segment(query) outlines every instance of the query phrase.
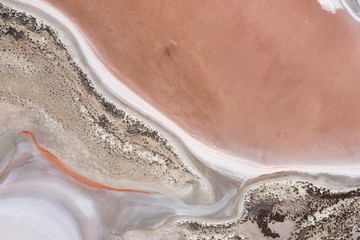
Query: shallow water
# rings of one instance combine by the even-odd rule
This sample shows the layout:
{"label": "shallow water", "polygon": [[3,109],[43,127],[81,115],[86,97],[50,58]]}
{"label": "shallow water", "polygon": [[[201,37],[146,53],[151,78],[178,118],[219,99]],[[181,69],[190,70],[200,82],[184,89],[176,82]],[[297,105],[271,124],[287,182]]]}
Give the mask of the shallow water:
{"label": "shallow water", "polygon": [[187,205],[181,200],[154,193],[138,193],[105,189],[97,186],[90,186],[68,174],[43,152],[45,150],[38,147],[34,142],[30,132],[24,132],[14,135],[1,138],[1,154],[2,158],[0,164],[1,173],[0,192],[0,239],[7,239],[115,239],[119,239],[123,232],[133,229],[150,229],[158,226],[172,216],[193,216],[215,218],[225,218],[230,217],[237,191],[234,189],[230,191],[218,202],[212,205]]}

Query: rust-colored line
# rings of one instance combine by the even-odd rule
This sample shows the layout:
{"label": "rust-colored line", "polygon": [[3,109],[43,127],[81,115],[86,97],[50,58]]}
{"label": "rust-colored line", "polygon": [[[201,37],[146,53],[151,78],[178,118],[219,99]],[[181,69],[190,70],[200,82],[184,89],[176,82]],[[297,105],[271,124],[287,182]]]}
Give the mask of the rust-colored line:
{"label": "rust-colored line", "polygon": [[128,189],[120,189],[109,187],[93,181],[74,172],[69,169],[55,156],[45,149],[42,148],[38,145],[32,132],[23,130],[25,131],[20,132],[30,137],[35,145],[35,146],[37,150],[44,158],[50,162],[55,165],[56,168],[69,175],[75,179],[89,186],[105,189],[110,190],[117,191],[132,192],[137,193],[150,194],[149,192],[132,190]]}
{"label": "rust-colored line", "polygon": [[0,175],[0,178],[3,176],[9,167],[13,159],[11,158],[7,164],[5,168]]}

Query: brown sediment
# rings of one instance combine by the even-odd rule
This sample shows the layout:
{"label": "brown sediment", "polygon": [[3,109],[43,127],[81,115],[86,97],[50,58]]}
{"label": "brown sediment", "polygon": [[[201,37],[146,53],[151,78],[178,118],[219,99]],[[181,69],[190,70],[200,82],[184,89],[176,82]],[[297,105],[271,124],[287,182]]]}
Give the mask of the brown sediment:
{"label": "brown sediment", "polygon": [[46,0],[69,16],[80,29],[105,65],[125,84],[196,138],[251,159],[270,164],[290,162],[296,160],[321,163],[324,159],[346,159],[350,162],[359,158],[360,129],[360,84],[358,84],[360,52],[360,30],[343,9],[334,14],[323,11],[317,1],[273,1],[269,2],[240,0],[231,2],[203,1],[180,2],[176,1],[159,1],[155,2],[122,0],[98,1],[66,0],[62,1]]}
{"label": "brown sediment", "polygon": [[79,181],[87,185],[92,187],[115,191],[133,192],[136,193],[150,194],[149,192],[132,190],[128,189],[121,189],[109,187],[93,181],[73,171],[72,171],[65,166],[63,162],[61,162],[58,158],[48,151],[46,149],[42,148],[38,145],[32,132],[24,130],[24,131],[20,132],[22,133],[31,138],[31,139],[34,144],[36,149],[40,154],[43,157],[51,163],[59,170]]}

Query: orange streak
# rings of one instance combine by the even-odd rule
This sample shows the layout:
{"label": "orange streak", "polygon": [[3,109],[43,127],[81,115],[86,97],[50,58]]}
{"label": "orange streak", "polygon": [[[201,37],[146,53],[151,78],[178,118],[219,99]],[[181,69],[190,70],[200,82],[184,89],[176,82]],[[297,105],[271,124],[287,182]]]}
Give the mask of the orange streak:
{"label": "orange streak", "polygon": [[9,167],[12,161],[12,158],[7,164],[5,168],[0,175],[0,178],[3,176]]}
{"label": "orange streak", "polygon": [[149,192],[132,190],[128,189],[119,189],[106,186],[95,182],[72,171],[65,166],[58,158],[45,149],[42,148],[38,145],[32,132],[28,131],[21,131],[21,133],[23,133],[31,138],[37,150],[42,156],[53,164],[54,164],[56,168],[57,168],[66,174],[70,175],[71,176],[75,179],[89,186],[105,189],[109,190],[118,191],[132,192],[139,193],[150,194]]}

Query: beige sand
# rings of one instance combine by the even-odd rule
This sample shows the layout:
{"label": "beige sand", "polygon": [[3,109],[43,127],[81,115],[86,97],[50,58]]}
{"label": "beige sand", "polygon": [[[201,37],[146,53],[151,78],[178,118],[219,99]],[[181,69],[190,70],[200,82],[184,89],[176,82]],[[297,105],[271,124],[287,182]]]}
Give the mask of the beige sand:
{"label": "beige sand", "polygon": [[283,163],[287,159],[320,163],[325,160],[339,159],[356,160],[359,155],[360,105],[359,63],[360,53],[359,43],[360,35],[357,23],[351,19],[345,10],[340,10],[335,15],[323,10],[317,1],[240,1],[223,3],[218,1],[162,1],[151,2],[141,1],[107,1],[91,0],[86,2],[78,0],[66,0],[62,1],[46,0],[68,14],[81,29],[94,47],[98,55],[116,76],[126,76],[120,80],[195,137],[216,146],[262,163]]}
{"label": "beige sand", "polygon": [[8,104],[20,107],[15,115],[10,111],[4,111],[4,115],[9,117],[9,124],[0,126],[0,133],[10,130],[15,131],[29,130],[34,133],[40,146],[47,149],[62,161],[71,170],[94,181],[110,187],[118,188],[145,189],[149,192],[158,192],[170,195],[178,196],[186,201],[199,203],[203,200],[207,203],[216,201],[219,197],[208,193],[214,190],[209,181],[209,177],[205,176],[207,170],[196,164],[191,155],[187,155],[179,144],[170,137],[165,131],[131,110],[115,99],[108,95],[104,89],[97,85],[93,72],[84,72],[80,61],[64,47],[69,38],[66,32],[61,32],[61,40],[52,28],[45,24],[46,18],[42,19],[41,24],[34,18],[12,10],[0,4],[0,25],[3,30],[0,34],[0,73],[0,107],[5,109]]}

